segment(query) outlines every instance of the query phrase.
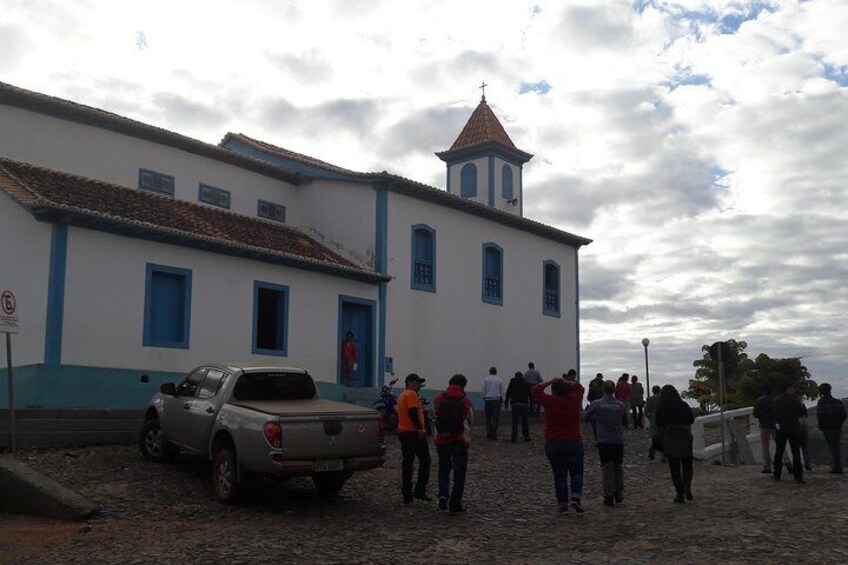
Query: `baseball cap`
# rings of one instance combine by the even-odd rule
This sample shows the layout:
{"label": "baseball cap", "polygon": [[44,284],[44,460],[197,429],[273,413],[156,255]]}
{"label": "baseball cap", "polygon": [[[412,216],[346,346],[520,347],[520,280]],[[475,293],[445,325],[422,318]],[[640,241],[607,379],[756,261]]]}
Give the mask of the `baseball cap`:
{"label": "baseball cap", "polygon": [[406,376],[405,382],[408,383],[413,382],[417,382],[423,384],[425,381],[425,379],[420,377],[418,374],[412,373]]}

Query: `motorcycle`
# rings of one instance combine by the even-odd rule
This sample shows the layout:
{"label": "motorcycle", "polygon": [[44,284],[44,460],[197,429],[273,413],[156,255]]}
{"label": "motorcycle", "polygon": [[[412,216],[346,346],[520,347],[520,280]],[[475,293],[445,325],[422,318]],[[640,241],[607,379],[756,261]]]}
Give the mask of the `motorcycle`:
{"label": "motorcycle", "polygon": [[398,419],[396,407],[397,403],[397,399],[392,390],[398,379],[396,378],[387,383],[381,389],[378,398],[373,401],[372,405],[380,414],[386,431],[396,431],[398,426]]}

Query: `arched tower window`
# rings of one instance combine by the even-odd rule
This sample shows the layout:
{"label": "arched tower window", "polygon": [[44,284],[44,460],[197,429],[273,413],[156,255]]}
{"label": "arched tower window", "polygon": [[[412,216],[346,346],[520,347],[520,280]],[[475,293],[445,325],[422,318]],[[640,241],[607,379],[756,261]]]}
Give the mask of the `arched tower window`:
{"label": "arched tower window", "polygon": [[460,176],[461,186],[460,195],[463,197],[475,197],[477,194],[477,167],[472,163],[467,163],[462,167]]}
{"label": "arched tower window", "polygon": [[507,200],[511,200],[514,198],[513,183],[513,173],[512,168],[508,165],[504,163],[502,170],[502,194],[503,198]]}

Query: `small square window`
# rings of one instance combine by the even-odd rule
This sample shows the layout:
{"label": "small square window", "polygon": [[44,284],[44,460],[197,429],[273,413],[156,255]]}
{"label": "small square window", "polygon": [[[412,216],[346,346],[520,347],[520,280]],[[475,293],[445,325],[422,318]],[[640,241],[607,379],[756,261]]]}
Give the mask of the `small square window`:
{"label": "small square window", "polygon": [[139,171],[139,178],[138,183],[139,189],[148,191],[167,196],[173,196],[175,188],[175,178],[173,176],[142,168]]}
{"label": "small square window", "polygon": [[258,200],[258,216],[264,218],[284,223],[286,216],[286,210],[285,206],[262,200]]}
{"label": "small square window", "polygon": [[231,204],[231,193],[229,191],[209,185],[201,183],[199,186],[199,193],[198,197],[199,201],[223,208],[229,209]]}

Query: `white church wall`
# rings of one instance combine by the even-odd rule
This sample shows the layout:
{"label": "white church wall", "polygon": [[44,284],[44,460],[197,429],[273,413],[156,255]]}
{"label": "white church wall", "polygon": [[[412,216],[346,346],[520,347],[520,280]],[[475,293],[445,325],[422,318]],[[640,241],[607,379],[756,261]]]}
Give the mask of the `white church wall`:
{"label": "white church wall", "polygon": [[256,218],[259,199],[286,206],[286,223],[298,225],[299,187],[213,159],[107,130],[0,104],[0,156],[15,160],[111,183],[137,190],[139,169],[143,168],[174,176],[174,197],[199,204],[199,183],[207,184],[230,192],[232,211]]}
{"label": "white church wall", "polygon": [[451,193],[456,195],[461,196],[461,170],[464,165],[468,163],[473,163],[477,168],[477,196],[468,199],[484,204],[488,204],[488,191],[489,181],[488,156],[461,162],[451,166],[449,169]]}
{"label": "white church wall", "polygon": [[302,187],[298,227],[324,245],[358,264],[373,269],[375,256],[376,212],[376,192],[370,184],[331,180],[318,180]]}
{"label": "white church wall", "polygon": [[[494,157],[494,184],[495,190],[494,207],[511,214],[520,215],[521,205],[521,192],[520,188],[521,178],[521,169],[513,164],[509,163],[498,157]],[[513,178],[513,199],[517,200],[515,204],[511,204],[510,201],[503,196],[503,176],[502,172],[504,166],[508,166],[512,170]]]}
{"label": "white church wall", "polygon": [[[468,214],[390,192],[388,270],[394,278],[388,286],[387,356],[392,357],[398,375],[416,370],[431,380],[427,382],[434,388],[445,386],[451,374],[462,372],[469,378],[470,390],[479,390],[482,379],[490,366],[496,366],[505,380],[518,370],[526,370],[528,361],[533,361],[544,376],[558,375],[576,366],[577,350],[574,248]],[[426,224],[436,231],[436,293],[411,290],[411,225]],[[503,306],[482,302],[482,277],[483,243],[496,242],[503,250]],[[551,259],[560,266],[560,317],[543,316],[543,262]]]}
{"label": "white church wall", "polygon": [[[51,243],[51,224],[39,222],[24,208],[4,193],[0,192],[0,244],[0,292],[10,290],[16,298],[19,333],[12,336],[14,366],[42,363],[44,359],[45,322],[46,318],[49,264]],[[1,369],[5,369],[5,336],[0,335],[3,339],[3,363]]]}
{"label": "white church wall", "polygon": [[[338,295],[343,294],[377,301],[377,286],[348,279],[212,253],[71,227],[69,235],[62,360],[64,364],[183,372],[200,363],[248,360],[305,367],[319,380],[332,382],[336,380],[338,328]],[[148,263],[191,270],[191,317],[189,349],[143,347],[143,333],[146,267]],[[288,353],[285,357],[252,354],[254,284],[255,280],[289,287]]]}

